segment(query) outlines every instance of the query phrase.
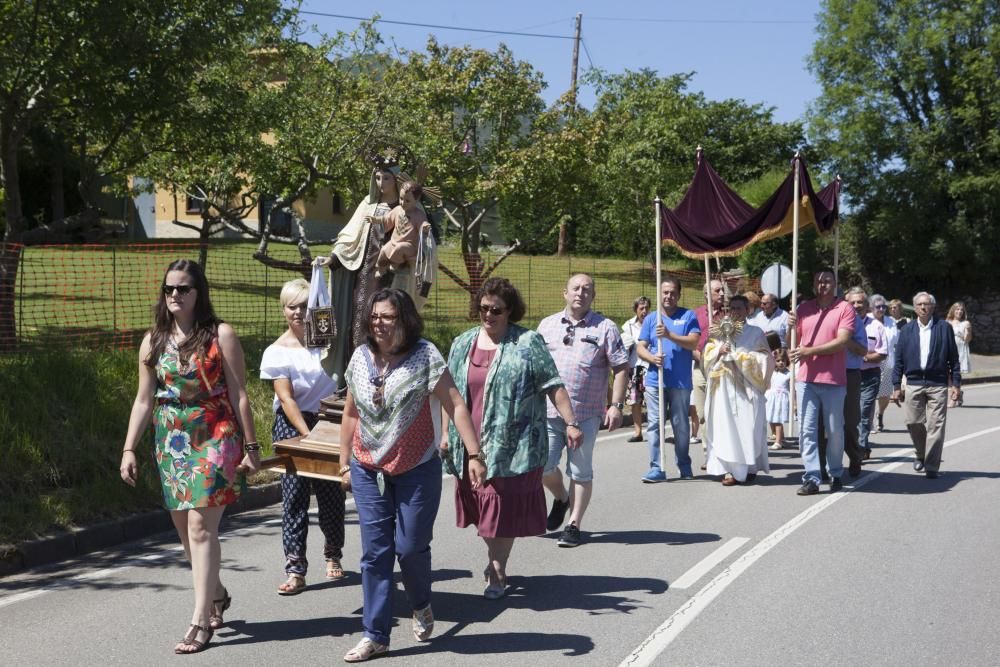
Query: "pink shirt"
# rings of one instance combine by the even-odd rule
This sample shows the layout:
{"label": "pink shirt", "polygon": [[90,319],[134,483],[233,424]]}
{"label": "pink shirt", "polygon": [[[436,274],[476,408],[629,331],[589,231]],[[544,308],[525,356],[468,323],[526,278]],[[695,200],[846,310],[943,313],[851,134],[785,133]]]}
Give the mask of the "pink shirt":
{"label": "pink shirt", "polygon": [[[855,311],[845,300],[837,299],[828,308],[820,308],[815,299],[801,303],[796,312],[797,318],[796,325],[798,345],[808,347],[818,346],[834,340],[837,336],[839,330],[846,330],[853,335],[855,324]],[[798,382],[806,382],[846,386],[846,347],[842,347],[835,354],[803,357],[800,362],[796,378]]]}
{"label": "pink shirt", "polygon": [[[700,306],[694,310],[701,331],[697,347],[697,351],[703,351],[708,339],[710,331],[708,315],[708,309],[707,304]],[[721,308],[713,312],[712,323],[716,324],[723,318],[723,312]]]}
{"label": "pink shirt", "polygon": [[[575,323],[562,311],[541,320],[537,329],[544,339],[569,395],[576,419],[582,421],[597,416],[603,416],[607,400],[609,373],[617,368],[627,367],[629,357],[615,323],[594,311],[589,311],[581,321]],[[548,418],[557,418],[560,414],[549,401],[547,411]]]}

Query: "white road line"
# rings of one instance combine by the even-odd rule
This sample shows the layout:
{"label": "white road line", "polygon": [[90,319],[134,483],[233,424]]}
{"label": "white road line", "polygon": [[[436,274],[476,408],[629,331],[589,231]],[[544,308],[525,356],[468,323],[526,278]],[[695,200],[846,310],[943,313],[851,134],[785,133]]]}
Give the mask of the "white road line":
{"label": "white road line", "polygon": [[734,537],[722,545],[669,585],[669,589],[685,589],[692,586],[705,575],[751,539],[744,537]]}
{"label": "white road line", "polygon": [[[713,579],[679,608],[628,656],[621,662],[619,667],[646,665],[651,665],[690,624],[748,568],[795,531],[821,512],[853,491],[863,487],[887,473],[910,463],[908,459],[888,463],[866,475],[853,484],[844,487],[844,492],[830,495],[815,503],[762,540]],[[945,443],[945,447],[956,445],[1000,430],[998,426],[970,434]],[[908,457],[912,452],[912,446],[892,452],[891,457]]]}

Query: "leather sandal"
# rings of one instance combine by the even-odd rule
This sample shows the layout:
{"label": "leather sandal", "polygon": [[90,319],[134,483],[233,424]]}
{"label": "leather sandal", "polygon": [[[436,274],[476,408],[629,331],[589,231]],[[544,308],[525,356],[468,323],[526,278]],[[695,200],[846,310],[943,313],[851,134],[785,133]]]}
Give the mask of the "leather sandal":
{"label": "leather sandal", "polygon": [[723,486],[734,486],[739,484],[739,483],[732,474],[726,474],[723,478],[721,482]]}
{"label": "leather sandal", "polygon": [[[183,655],[197,653],[204,650],[214,635],[214,630],[195,624],[191,624],[187,632],[177,647],[175,647],[175,654]],[[204,641],[200,641],[196,638],[200,632],[206,633],[207,637]],[[182,650],[187,647],[194,650]]]}
{"label": "leather sandal", "polygon": [[305,580],[304,576],[292,573],[290,573],[285,583],[280,584],[277,590],[278,594],[284,596],[290,596],[299,594],[306,586]]}
{"label": "leather sandal", "polygon": [[213,612],[210,616],[209,621],[209,625],[212,630],[216,630],[222,628],[225,624],[223,613],[231,607],[232,598],[229,594],[227,589],[223,586],[223,597],[219,599],[213,600]]}
{"label": "leather sandal", "polygon": [[345,578],[346,576],[345,572],[342,567],[340,559],[332,558],[326,561],[326,579],[332,581],[337,581]]}
{"label": "leather sandal", "polygon": [[366,637],[361,640],[358,644],[344,655],[344,660],[351,663],[366,661],[373,657],[387,653],[388,649],[388,645],[379,644]]}

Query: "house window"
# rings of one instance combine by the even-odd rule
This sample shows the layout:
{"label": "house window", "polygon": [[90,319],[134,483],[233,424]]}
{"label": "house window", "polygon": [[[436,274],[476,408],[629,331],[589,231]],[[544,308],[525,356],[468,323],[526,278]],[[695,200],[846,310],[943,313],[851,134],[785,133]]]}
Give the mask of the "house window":
{"label": "house window", "polygon": [[202,213],[204,207],[204,203],[202,200],[189,196],[186,197],[185,212],[188,214],[198,214]]}
{"label": "house window", "polygon": [[[289,237],[292,235],[292,217],[287,208],[279,211],[271,220],[271,234],[276,236]],[[259,230],[263,232],[266,222],[271,214],[275,201],[275,197],[261,197],[259,204],[260,217],[259,218]]]}
{"label": "house window", "polygon": [[333,215],[339,215],[343,214],[343,204],[341,196],[338,192],[334,191],[332,195],[332,211]]}

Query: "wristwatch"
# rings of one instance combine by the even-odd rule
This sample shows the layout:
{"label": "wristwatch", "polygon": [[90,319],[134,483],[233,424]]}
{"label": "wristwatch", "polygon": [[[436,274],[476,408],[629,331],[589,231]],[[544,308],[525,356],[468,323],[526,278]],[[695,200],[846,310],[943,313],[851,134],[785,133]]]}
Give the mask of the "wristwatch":
{"label": "wristwatch", "polygon": [[610,407],[614,407],[620,410],[621,412],[624,408],[624,403],[622,402],[613,402]]}
{"label": "wristwatch", "polygon": [[580,422],[576,420],[569,422],[566,423],[566,427],[568,428],[570,427],[574,427],[578,429],[581,429]]}
{"label": "wristwatch", "polygon": [[486,463],[486,454],[481,450],[474,454],[468,454],[469,461],[476,460],[480,461],[484,466]]}

